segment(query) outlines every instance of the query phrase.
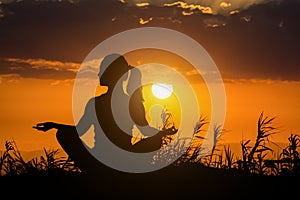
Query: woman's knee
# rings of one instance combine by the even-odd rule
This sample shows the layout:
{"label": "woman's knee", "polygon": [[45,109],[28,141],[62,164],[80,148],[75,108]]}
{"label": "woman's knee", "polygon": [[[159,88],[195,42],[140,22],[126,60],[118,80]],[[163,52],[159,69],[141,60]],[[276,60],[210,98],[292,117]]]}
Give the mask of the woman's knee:
{"label": "woman's knee", "polygon": [[79,137],[76,131],[76,128],[61,128],[57,130],[56,134],[56,138],[59,143],[63,146],[65,145],[63,144],[69,144],[73,142],[71,141],[77,140]]}
{"label": "woman's knee", "polygon": [[62,130],[58,129],[60,130],[57,130],[56,134],[56,138],[59,143],[60,143],[65,140],[64,139],[63,135]]}

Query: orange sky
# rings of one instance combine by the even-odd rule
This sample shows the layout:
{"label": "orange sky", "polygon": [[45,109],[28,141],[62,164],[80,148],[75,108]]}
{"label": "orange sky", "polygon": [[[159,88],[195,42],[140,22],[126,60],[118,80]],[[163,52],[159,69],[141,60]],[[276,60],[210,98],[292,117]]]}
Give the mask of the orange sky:
{"label": "orange sky", "polygon": [[[0,137],[1,149],[4,149],[4,141],[14,139],[17,143],[19,149],[26,150],[36,150],[44,148],[59,147],[53,131],[45,133],[30,128],[38,122],[53,121],[62,123],[73,124],[72,107],[72,97],[73,81],[62,81],[21,78],[17,80],[7,79],[3,79],[0,88],[2,94],[0,98],[1,105],[0,110],[0,119],[1,123],[0,130]],[[299,96],[300,86],[300,82],[289,82],[265,80],[258,81],[252,80],[226,80],[225,85],[227,100],[227,109],[226,120],[223,128],[230,130],[224,134],[222,138],[224,142],[240,142],[243,134],[244,139],[254,139],[256,131],[256,123],[261,112],[264,111],[267,116],[276,117],[275,121],[280,127],[280,133],[272,138],[276,141],[283,142],[287,142],[287,137],[292,133],[299,133],[300,129],[299,121],[300,117],[297,112],[300,107]]]}
{"label": "orange sky", "polygon": [[[299,99],[300,95],[299,64],[299,26],[299,1],[251,1],[244,3],[235,0],[217,3],[207,1],[202,5],[197,1],[171,3],[167,1],[153,1],[147,4],[136,4],[136,2],[145,3],[149,1],[103,1],[82,1],[7,1],[0,4],[0,61],[0,149],[4,148],[4,141],[14,139],[21,150],[33,150],[59,146],[52,131],[45,133],[34,130],[32,126],[39,122],[50,121],[73,124],[72,101],[73,80],[80,63],[95,46],[105,39],[122,31],[145,26],[162,27],[177,30],[193,38],[206,49],[216,63],[224,80],[227,99],[227,112],[224,127],[227,131],[222,138],[224,142],[238,142],[242,139],[254,139],[258,117],[263,110],[269,117],[276,117],[275,121],[280,127],[279,134],[273,139],[285,143],[290,133],[300,133]],[[132,65],[154,62],[173,67],[190,80],[194,89],[201,88],[197,94],[202,112],[209,115],[210,109],[207,90],[200,77],[195,75],[193,68],[186,60],[178,58],[174,59],[174,55],[159,51],[144,50],[140,52],[130,52],[125,56]]]}

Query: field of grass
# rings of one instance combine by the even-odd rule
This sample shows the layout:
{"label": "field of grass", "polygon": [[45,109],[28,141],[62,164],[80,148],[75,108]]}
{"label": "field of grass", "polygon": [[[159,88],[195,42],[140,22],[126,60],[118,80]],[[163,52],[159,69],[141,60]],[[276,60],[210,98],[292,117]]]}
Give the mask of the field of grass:
{"label": "field of grass", "polygon": [[[297,188],[300,178],[300,136],[296,134],[291,134],[287,144],[276,158],[267,157],[273,151],[270,145],[269,136],[276,133],[277,129],[272,124],[274,119],[261,114],[257,123],[257,135],[255,141],[245,140],[241,141],[240,146],[242,152],[240,157],[236,157],[229,146],[218,145],[218,139],[222,133],[219,127],[215,126],[215,141],[213,149],[205,156],[200,156],[201,150],[199,144],[205,139],[201,136],[203,127],[207,122],[203,117],[195,128],[194,138],[195,142],[189,147],[185,153],[167,167],[154,172],[138,174],[126,173],[113,170],[109,173],[102,173],[100,168],[98,174],[90,174],[82,173],[72,160],[62,154],[56,149],[44,150],[44,155],[27,160],[23,158],[14,141],[7,141],[5,145],[6,149],[0,154],[0,178],[1,190],[13,197],[25,198],[76,198],[99,197],[99,199],[126,198],[146,199],[179,198],[220,198],[224,199],[235,198],[253,199],[259,197],[270,198],[282,196],[288,198],[298,193]],[[156,162],[163,162],[181,147],[179,143],[156,157]]]}

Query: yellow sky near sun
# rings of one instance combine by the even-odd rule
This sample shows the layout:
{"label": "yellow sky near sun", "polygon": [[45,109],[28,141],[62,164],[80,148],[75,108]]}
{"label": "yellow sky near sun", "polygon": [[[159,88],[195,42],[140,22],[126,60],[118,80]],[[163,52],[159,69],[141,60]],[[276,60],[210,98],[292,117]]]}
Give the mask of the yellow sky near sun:
{"label": "yellow sky near sun", "polygon": [[[16,83],[0,83],[0,89],[2,93],[0,97],[1,106],[0,109],[0,119],[1,123],[0,130],[0,135],[1,149],[3,149],[5,140],[15,139],[20,149],[27,150],[39,150],[43,148],[55,147],[59,147],[54,135],[54,130],[46,133],[35,131],[32,126],[38,122],[51,121],[73,124],[72,107],[72,84],[66,85],[63,83],[56,85],[50,85],[54,82],[50,80],[28,79],[21,79]],[[299,124],[300,118],[298,112],[300,105],[299,99],[300,83],[294,82],[268,82],[263,81],[259,82],[253,82],[241,81],[234,83],[225,83],[227,98],[227,109],[226,120],[223,128],[230,130],[224,134],[222,138],[223,142],[239,142],[244,136],[244,139],[254,139],[256,131],[256,125],[260,112],[264,111],[266,115],[275,116],[281,132],[273,138],[281,142],[287,142],[287,137],[292,133],[300,133],[300,128]]]}

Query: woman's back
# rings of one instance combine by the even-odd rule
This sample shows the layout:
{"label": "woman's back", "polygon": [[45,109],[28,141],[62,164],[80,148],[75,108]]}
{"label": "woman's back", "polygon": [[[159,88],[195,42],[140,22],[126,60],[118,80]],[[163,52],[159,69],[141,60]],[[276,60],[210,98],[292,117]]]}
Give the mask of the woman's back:
{"label": "woman's back", "polygon": [[[99,123],[94,125],[95,137],[95,146],[97,146],[98,136],[101,130],[100,129],[99,125],[100,125],[103,132],[110,141],[119,147],[130,152],[132,147],[131,142],[132,134],[131,136],[131,131],[133,127],[133,123],[132,125],[125,117],[123,120],[127,120],[122,123],[126,125],[126,127],[123,126],[121,130],[115,119],[110,104],[111,106],[111,99],[109,95],[101,95],[103,96],[96,97],[95,100],[95,109],[97,118]],[[119,109],[118,114],[120,117],[124,111],[120,110]],[[122,107],[121,105],[120,108]]]}

